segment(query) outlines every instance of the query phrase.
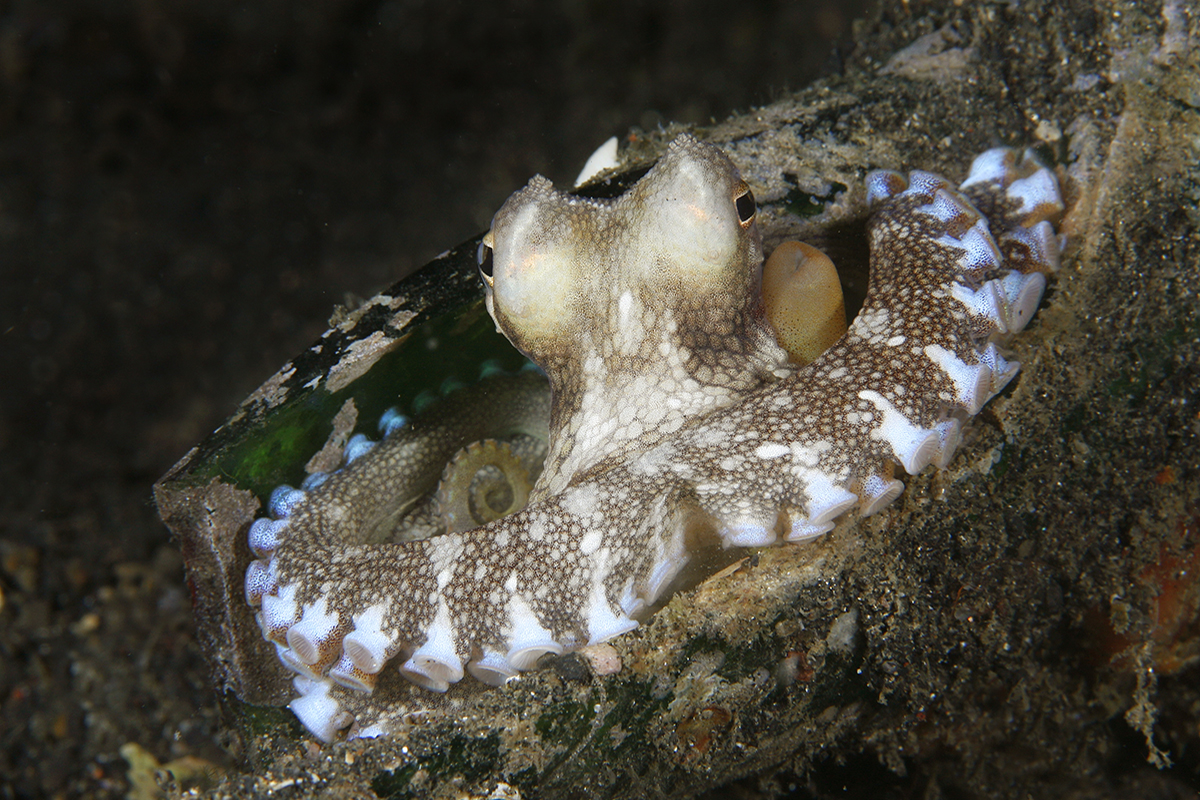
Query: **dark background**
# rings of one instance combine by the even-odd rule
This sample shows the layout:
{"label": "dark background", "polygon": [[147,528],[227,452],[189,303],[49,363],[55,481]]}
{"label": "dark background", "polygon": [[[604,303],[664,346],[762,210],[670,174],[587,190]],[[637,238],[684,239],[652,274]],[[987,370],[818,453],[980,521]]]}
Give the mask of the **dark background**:
{"label": "dark background", "polygon": [[120,746],[135,741],[162,762],[188,754],[231,765],[203,662],[192,638],[180,558],[150,503],[150,485],[276,368],[322,333],[332,308],[350,295],[366,296],[488,225],[493,210],[536,171],[569,184],[590,152],[608,137],[670,121],[701,123],[762,103],[839,65],[835,47],[867,1],[630,3],[588,2],[427,3],[404,0],[360,2],[31,1],[0,5],[0,486],[0,795],[122,796],[128,789]]}

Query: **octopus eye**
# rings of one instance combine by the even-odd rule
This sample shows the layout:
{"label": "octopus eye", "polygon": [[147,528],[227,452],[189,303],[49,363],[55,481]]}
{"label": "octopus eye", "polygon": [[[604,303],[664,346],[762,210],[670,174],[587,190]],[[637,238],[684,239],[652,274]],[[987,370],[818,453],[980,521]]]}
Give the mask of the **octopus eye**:
{"label": "octopus eye", "polygon": [[754,218],[756,211],[756,203],[752,191],[747,187],[744,192],[735,198],[735,205],[741,225],[746,228]]}
{"label": "octopus eye", "polygon": [[493,273],[493,250],[486,239],[481,241],[477,251],[477,261],[479,270],[483,279],[489,286],[492,285]]}

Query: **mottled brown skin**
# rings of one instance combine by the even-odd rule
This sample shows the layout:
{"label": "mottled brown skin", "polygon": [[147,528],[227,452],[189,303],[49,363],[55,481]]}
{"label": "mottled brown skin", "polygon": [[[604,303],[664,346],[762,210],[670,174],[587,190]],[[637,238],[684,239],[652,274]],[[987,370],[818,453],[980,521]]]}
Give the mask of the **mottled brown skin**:
{"label": "mottled brown skin", "polygon": [[[263,632],[298,676],[294,712],[320,738],[385,733],[367,713],[352,719],[338,698],[347,691],[371,692],[380,669],[394,659],[405,676],[429,689],[444,690],[467,673],[498,684],[544,655],[603,641],[637,626],[688,560],[690,537],[705,528],[728,545],[757,546],[820,535],[852,507],[871,514],[900,494],[894,464],[911,473],[951,458],[963,423],[1016,374],[995,347],[1027,323],[1058,253],[1045,210],[1061,207],[1049,172],[1004,150],[978,158],[964,190],[989,204],[995,214],[989,224],[949,183],[926,173],[874,173],[869,177],[871,272],[869,295],[845,337],[809,366],[793,371],[763,334],[755,224],[737,205],[740,177],[717,149],[683,137],[625,199],[609,206],[574,200],[536,180],[501,209],[489,239],[495,250],[489,305],[501,329],[548,370],[555,390],[550,461],[529,507],[483,527],[415,542],[369,544],[353,521],[392,468],[364,455],[335,495],[321,485],[297,501],[248,577],[248,598],[260,607]],[[706,200],[695,210],[680,185],[699,189]],[[701,311],[687,303],[693,289],[709,299]],[[993,233],[1011,259],[1002,261]],[[695,218],[715,225],[688,228]]]}
{"label": "mottled brown skin", "polygon": [[553,395],[550,452],[534,498],[556,493],[589,468],[647,448],[676,432],[688,418],[730,405],[751,390],[790,373],[785,355],[767,321],[760,292],[762,249],[752,192],[730,161],[718,150],[686,136],[678,138],[651,173],[615,201],[589,200],[562,193],[540,176],[511,198],[496,215],[483,245],[495,249],[484,272],[488,307],[501,331],[549,376]]}

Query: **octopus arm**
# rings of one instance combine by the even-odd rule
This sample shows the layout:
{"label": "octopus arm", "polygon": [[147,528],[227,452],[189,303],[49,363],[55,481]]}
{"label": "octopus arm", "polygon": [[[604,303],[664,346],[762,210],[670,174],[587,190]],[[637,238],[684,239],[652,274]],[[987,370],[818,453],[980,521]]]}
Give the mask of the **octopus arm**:
{"label": "octopus arm", "polygon": [[[857,505],[863,514],[875,513],[896,498],[904,487],[892,476],[896,464],[912,475],[933,463],[944,467],[959,443],[962,425],[1015,376],[1020,364],[1006,360],[997,347],[1029,321],[1046,285],[1043,273],[1056,269],[1058,250],[1046,210],[1063,210],[1051,173],[1031,158],[1017,159],[1011,151],[1000,150],[981,155],[972,170],[971,195],[995,211],[990,224],[966,197],[936,175],[914,172],[908,178],[880,171],[869,176],[871,276],[866,302],[845,336],[813,363],[783,381],[766,387],[723,416],[714,427],[693,431],[678,448],[679,470],[698,486],[702,507],[713,516],[729,544],[765,545],[781,536],[794,542],[831,530],[834,518]],[[1024,182],[1034,182],[1050,193],[1033,201],[1017,195]]]}

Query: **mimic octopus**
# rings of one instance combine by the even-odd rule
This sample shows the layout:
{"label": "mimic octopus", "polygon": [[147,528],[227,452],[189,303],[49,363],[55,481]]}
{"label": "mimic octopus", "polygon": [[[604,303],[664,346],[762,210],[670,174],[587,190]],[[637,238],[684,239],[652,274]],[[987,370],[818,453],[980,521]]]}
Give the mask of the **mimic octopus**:
{"label": "mimic octopus", "polygon": [[637,627],[674,589],[689,558],[704,546],[756,547],[819,537],[847,512],[873,515],[902,493],[893,465],[913,476],[931,463],[945,467],[960,442],[964,423],[1013,378],[1019,367],[998,349],[1035,313],[1060,248],[1052,223],[1063,210],[1054,176],[1030,155],[997,148],[978,157],[960,188],[931,173],[874,171],[866,179],[871,278],[864,306],[846,330],[837,281],[822,256],[799,244],[780,248],[764,268],[753,194],[726,154],[685,134],[627,193],[613,200],[580,199],[538,175],[499,209],[479,253],[487,307],[500,331],[547,374],[551,390],[532,372],[490,376],[411,420],[386,414],[381,442],[352,439],[341,470],[311,476],[299,490],[281,486],[248,534],[254,560],[246,573],[246,597],[283,664],[297,673],[291,710],[321,740],[383,733],[354,719],[343,700],[355,692],[370,693],[389,664],[418,686],[440,692],[467,676],[496,686],[537,665],[541,657],[607,641]]}

